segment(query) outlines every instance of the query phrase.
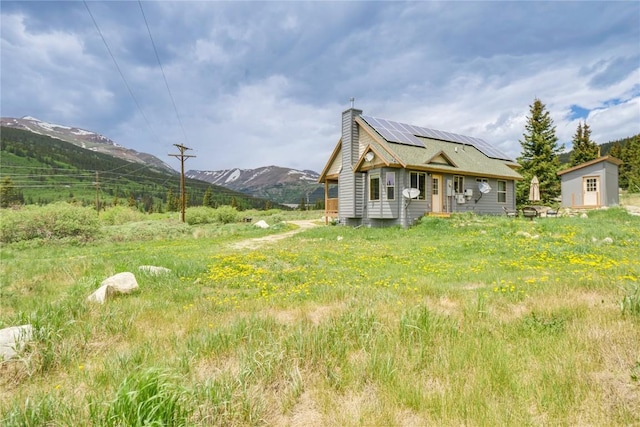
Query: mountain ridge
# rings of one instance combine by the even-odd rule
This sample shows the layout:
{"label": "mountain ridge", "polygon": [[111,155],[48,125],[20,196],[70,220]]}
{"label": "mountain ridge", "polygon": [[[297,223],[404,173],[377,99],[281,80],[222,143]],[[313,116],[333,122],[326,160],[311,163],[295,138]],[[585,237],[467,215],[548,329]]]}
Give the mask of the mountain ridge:
{"label": "mountain ridge", "polygon": [[25,116],[21,118],[3,117],[0,118],[0,125],[6,127],[25,130],[38,134],[61,140],[91,151],[98,152],[111,155],[118,158],[132,162],[144,164],[161,170],[167,172],[178,174],[178,172],[165,162],[155,156],[124,147],[105,136],[95,132],[76,127],[51,123],[43,121],[31,116]]}
{"label": "mountain ridge", "polygon": [[306,204],[313,204],[324,199],[323,187],[318,183],[319,174],[311,170],[300,170],[272,165],[253,169],[235,168],[209,171],[195,170],[189,170],[184,174],[188,177],[204,181],[257,197],[271,200],[278,203],[300,204],[303,199]]}

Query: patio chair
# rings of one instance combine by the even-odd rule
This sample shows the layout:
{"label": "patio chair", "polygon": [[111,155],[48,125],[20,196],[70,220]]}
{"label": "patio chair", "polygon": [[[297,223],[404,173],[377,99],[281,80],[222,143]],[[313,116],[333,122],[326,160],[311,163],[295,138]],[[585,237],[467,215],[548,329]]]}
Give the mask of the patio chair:
{"label": "patio chair", "polygon": [[528,218],[531,220],[539,215],[538,210],[533,207],[529,206],[522,208],[522,211],[523,217]]}
{"label": "patio chair", "polygon": [[504,205],[502,208],[505,213],[507,217],[511,217],[513,218],[517,217],[517,210],[515,210],[507,209]]}

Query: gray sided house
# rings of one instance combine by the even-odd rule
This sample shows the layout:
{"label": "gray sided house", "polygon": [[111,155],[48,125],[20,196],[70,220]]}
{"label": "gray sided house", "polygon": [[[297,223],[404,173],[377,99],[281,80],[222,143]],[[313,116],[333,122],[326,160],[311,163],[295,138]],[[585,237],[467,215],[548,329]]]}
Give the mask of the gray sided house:
{"label": "gray sided house", "polygon": [[605,206],[619,205],[619,186],[618,182],[619,170],[622,160],[609,156],[604,156],[558,172],[561,180],[561,203],[563,207],[582,208],[595,208]]}
{"label": "gray sided house", "polygon": [[[473,212],[479,214],[504,214],[504,209],[515,210],[515,183],[522,178],[516,170],[519,165],[481,139],[454,134],[362,115],[362,111],[352,108],[342,113],[342,132],[341,137],[319,178],[319,182],[325,184],[325,216],[336,218],[341,224],[353,226],[409,226],[425,214],[446,216],[454,212]],[[329,197],[337,186],[338,199]]]}

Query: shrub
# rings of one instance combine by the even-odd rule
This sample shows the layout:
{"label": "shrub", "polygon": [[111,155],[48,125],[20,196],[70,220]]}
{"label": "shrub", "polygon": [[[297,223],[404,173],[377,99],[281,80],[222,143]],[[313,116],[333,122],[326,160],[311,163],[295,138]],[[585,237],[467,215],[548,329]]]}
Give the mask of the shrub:
{"label": "shrub", "polygon": [[223,224],[227,224],[239,221],[239,213],[235,207],[229,206],[221,206],[215,210],[215,215],[216,221]]}
{"label": "shrub", "polygon": [[185,220],[189,225],[206,224],[217,222],[216,217],[217,219],[216,209],[208,207],[191,207],[186,210],[185,215]]}
{"label": "shrub", "polygon": [[142,221],[144,218],[144,214],[136,210],[129,207],[121,206],[115,206],[108,209],[100,215],[100,218],[103,223],[107,225],[119,225],[124,224],[129,222],[133,222]]}
{"label": "shrub", "polygon": [[16,210],[3,210],[0,225],[0,242],[9,243],[35,239],[60,239],[70,237],[74,237],[86,240],[93,238],[97,235],[100,229],[99,220],[96,213],[92,208],[75,205],[64,202],[60,202],[42,207],[29,206]]}
{"label": "shrub", "polygon": [[208,207],[196,207],[188,208],[185,215],[186,216],[185,221],[190,225],[216,223],[227,224],[239,221],[240,215],[236,208],[229,206],[223,206],[215,209]]}

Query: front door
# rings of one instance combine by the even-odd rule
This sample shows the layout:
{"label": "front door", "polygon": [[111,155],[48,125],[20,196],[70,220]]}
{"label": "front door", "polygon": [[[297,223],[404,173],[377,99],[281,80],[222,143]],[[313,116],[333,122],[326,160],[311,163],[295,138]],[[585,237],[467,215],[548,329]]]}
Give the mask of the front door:
{"label": "front door", "polygon": [[431,200],[432,208],[432,212],[437,213],[442,212],[442,175],[432,175],[432,202]]}
{"label": "front door", "polygon": [[583,206],[599,206],[600,185],[600,181],[599,177],[583,177]]}

